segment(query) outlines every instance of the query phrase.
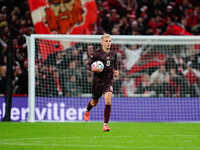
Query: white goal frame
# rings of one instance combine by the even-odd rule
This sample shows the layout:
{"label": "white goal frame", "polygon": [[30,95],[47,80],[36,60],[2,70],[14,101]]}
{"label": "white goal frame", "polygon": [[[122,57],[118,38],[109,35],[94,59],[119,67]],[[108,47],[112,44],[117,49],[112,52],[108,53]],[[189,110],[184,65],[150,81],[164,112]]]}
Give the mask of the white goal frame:
{"label": "white goal frame", "polygon": [[[35,120],[35,41],[37,38],[44,39],[48,39],[57,40],[61,39],[67,41],[77,41],[94,43],[100,43],[100,41],[101,35],[61,35],[55,34],[57,35],[43,34],[32,34],[30,37],[26,38],[28,50],[28,105],[29,111],[28,118],[28,122],[34,122]],[[111,35],[112,41],[112,43],[125,44],[147,44],[152,45],[150,44],[165,45],[175,45],[173,44],[180,45],[178,44],[185,45],[181,42],[184,42],[188,44],[200,43],[200,36],[136,36],[116,35]]]}

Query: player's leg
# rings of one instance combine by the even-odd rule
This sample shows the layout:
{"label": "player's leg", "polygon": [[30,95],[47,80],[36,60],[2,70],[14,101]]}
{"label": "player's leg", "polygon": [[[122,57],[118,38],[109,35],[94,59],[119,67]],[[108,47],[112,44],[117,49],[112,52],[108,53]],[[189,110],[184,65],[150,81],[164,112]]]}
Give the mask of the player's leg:
{"label": "player's leg", "polygon": [[84,120],[87,121],[90,119],[90,110],[97,105],[98,101],[102,94],[102,87],[98,86],[98,84],[93,84],[92,91],[92,95],[93,95],[91,100],[89,102],[86,108],[86,112],[84,114]]}
{"label": "player's leg", "polygon": [[94,107],[98,104],[98,99],[91,99],[88,104],[86,108],[86,112],[87,110],[88,112]]}
{"label": "player's leg", "polygon": [[112,92],[110,91],[107,92],[106,91],[104,95],[105,103],[104,118],[104,122],[103,131],[110,131],[110,128],[108,126],[109,118],[110,120],[111,106]]}
{"label": "player's leg", "polygon": [[91,99],[88,104],[86,108],[86,110],[84,114],[84,120],[87,121],[90,119],[90,110],[97,105],[98,101],[98,99]]}

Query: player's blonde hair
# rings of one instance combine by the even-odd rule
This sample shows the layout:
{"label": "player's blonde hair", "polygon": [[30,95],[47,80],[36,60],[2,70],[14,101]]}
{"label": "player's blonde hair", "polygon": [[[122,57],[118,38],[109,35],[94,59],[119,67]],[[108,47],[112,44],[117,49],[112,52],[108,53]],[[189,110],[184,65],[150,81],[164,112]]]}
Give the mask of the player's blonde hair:
{"label": "player's blonde hair", "polygon": [[101,36],[101,40],[102,40],[107,37],[111,37],[111,35],[110,34],[106,34],[105,32],[105,34]]}

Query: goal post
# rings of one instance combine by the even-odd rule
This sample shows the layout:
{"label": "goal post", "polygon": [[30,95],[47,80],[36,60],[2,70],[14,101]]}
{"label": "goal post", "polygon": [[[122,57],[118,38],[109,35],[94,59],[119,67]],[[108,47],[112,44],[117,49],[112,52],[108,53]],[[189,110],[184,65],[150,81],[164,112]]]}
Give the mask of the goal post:
{"label": "goal post", "polygon": [[29,122],[34,122],[35,120],[35,43],[34,45],[35,41],[35,39],[32,35],[31,37],[26,37],[26,42],[28,49],[28,106],[29,110],[28,119]]}
{"label": "goal post", "polygon": [[[114,80],[114,92],[113,96],[111,121],[200,121],[198,107],[200,107],[200,38],[199,36],[139,36],[111,35],[112,45],[111,49],[117,53],[118,65],[120,72],[120,77]],[[30,37],[26,38],[28,47],[28,75],[29,79],[28,94],[28,105],[29,109],[28,122],[43,121],[83,121],[83,115],[84,109],[91,97],[91,89],[92,73],[86,69],[87,60],[92,56],[95,51],[101,47],[100,43],[101,35],[54,35],[32,34]],[[91,118],[92,121],[101,121],[103,117],[104,101],[100,100],[98,106],[94,108]]]}

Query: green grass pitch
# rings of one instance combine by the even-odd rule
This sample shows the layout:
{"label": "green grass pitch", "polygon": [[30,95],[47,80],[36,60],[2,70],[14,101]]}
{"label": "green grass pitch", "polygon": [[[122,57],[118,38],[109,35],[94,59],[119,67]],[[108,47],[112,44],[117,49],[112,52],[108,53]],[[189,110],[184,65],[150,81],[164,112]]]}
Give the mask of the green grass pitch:
{"label": "green grass pitch", "polygon": [[200,123],[137,123],[133,122],[129,123],[123,122],[110,122],[111,131],[106,133],[102,132],[102,123],[97,122],[93,122],[83,123],[84,122],[76,123],[71,122],[67,123],[28,123],[0,122],[0,150],[87,150],[91,149],[98,150],[162,150],[200,150]]}

